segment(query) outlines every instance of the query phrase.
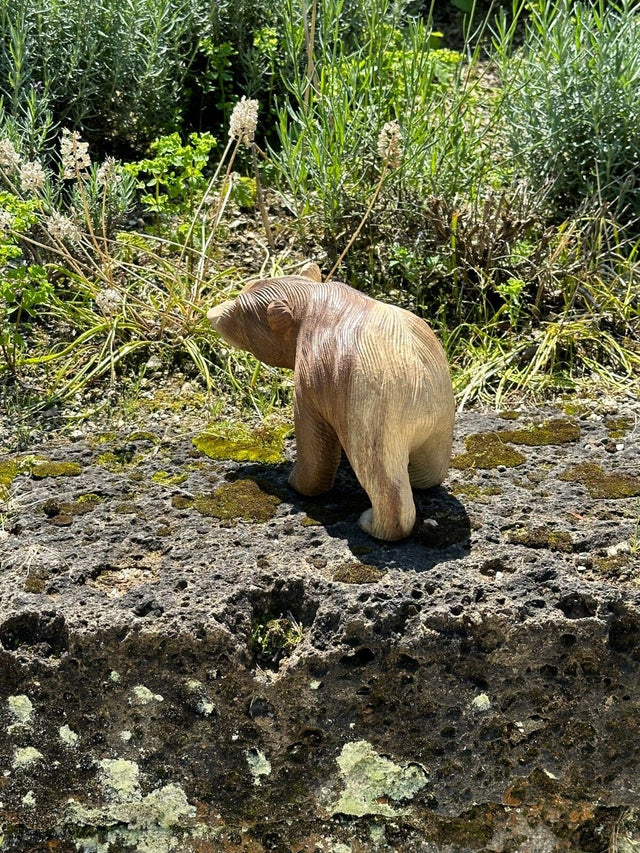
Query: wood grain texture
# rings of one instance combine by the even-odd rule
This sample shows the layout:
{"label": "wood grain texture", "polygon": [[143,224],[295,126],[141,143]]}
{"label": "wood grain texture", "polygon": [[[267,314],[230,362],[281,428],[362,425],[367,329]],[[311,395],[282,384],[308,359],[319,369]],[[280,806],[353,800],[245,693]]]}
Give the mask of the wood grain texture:
{"label": "wood grain texture", "polygon": [[411,486],[426,488],[442,483],[448,468],[451,451],[455,405],[449,371],[444,351],[427,323],[406,310],[373,299],[340,282],[320,282],[313,268],[310,275],[265,279],[247,285],[235,300],[216,306],[207,314],[214,327],[228,343],[249,351],[266,364],[294,369],[297,461],[290,478],[291,486],[304,494],[319,494],[331,488],[339,460],[339,446],[343,448],[357,477],[373,504],[360,518],[360,526],[378,539],[395,540],[409,535],[416,519]]}

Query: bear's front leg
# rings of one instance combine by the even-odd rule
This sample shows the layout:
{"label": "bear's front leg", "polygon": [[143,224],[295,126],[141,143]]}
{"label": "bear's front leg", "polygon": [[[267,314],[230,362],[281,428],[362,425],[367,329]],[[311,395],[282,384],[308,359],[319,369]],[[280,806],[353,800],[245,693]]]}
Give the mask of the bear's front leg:
{"label": "bear's front leg", "polygon": [[294,415],[297,452],[297,460],[288,479],[289,485],[298,492],[306,496],[315,496],[326,492],[332,487],[340,461],[341,449],[339,441],[334,429],[310,406],[299,400],[297,394],[294,403]]}

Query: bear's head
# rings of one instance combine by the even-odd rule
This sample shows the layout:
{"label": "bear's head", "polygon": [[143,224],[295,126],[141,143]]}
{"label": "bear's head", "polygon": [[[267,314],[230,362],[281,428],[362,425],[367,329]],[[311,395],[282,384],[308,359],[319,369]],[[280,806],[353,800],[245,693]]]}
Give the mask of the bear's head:
{"label": "bear's head", "polygon": [[287,276],[279,278],[266,279],[251,283],[245,287],[235,299],[221,303],[208,311],[207,317],[215,330],[226,341],[233,346],[250,352],[263,362],[276,367],[294,368],[298,330],[304,317],[310,289],[314,287],[314,280],[306,276]]}

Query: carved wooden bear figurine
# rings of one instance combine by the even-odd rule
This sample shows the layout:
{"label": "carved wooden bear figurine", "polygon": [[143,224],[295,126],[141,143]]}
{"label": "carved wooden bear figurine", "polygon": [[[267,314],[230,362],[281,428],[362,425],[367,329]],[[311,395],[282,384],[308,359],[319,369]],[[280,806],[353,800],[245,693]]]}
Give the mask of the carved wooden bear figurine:
{"label": "carved wooden bear figurine", "polygon": [[442,483],[450,461],[454,416],[454,397],[445,353],[429,326],[409,311],[375,300],[340,282],[322,283],[318,268],[314,264],[305,275],[266,279],[248,284],[235,299],[212,308],[207,315],[215,330],[231,345],[249,351],[269,365],[294,369],[295,400],[294,405],[297,460],[289,478],[290,485],[302,495],[318,495],[331,489],[339,463],[341,445],[358,479],[373,505],[360,516],[359,524],[370,536],[393,541],[410,535],[416,515],[411,486],[426,488]]}

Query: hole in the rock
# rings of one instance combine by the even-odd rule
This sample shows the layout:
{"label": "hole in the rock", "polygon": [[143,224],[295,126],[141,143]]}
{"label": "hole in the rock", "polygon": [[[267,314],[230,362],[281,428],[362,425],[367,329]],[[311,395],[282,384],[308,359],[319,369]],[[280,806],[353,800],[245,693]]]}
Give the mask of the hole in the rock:
{"label": "hole in the rock", "polygon": [[0,642],[7,651],[15,651],[24,647],[42,646],[41,653],[46,657],[56,656],[68,648],[69,640],[68,631],[64,618],[60,615],[29,612],[16,615],[4,621],[0,627]]}
{"label": "hole in the rock", "polygon": [[564,614],[569,619],[577,619],[593,617],[597,611],[597,601],[590,596],[578,593],[572,593],[565,596],[557,602],[557,606]]}
{"label": "hole in the rock", "polygon": [[345,655],[341,658],[341,663],[346,666],[351,667],[357,667],[364,666],[375,660],[375,653],[370,649],[366,647],[361,647],[352,653]]}

